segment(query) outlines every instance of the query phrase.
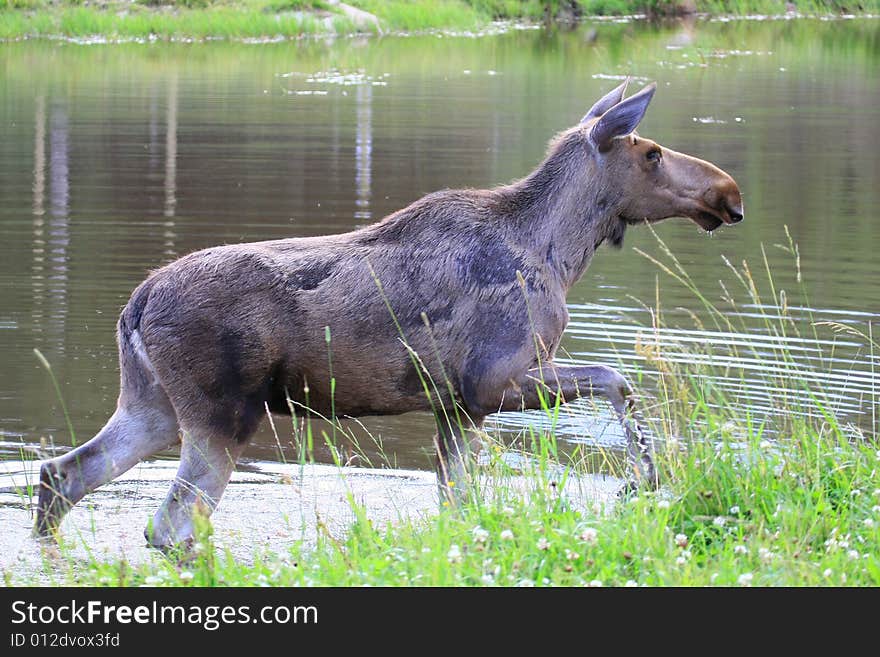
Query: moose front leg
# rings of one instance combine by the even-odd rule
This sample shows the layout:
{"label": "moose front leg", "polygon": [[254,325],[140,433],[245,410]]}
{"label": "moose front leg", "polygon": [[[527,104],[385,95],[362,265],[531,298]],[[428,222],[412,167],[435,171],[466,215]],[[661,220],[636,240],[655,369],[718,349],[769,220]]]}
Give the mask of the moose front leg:
{"label": "moose front leg", "polygon": [[511,383],[503,393],[499,410],[505,411],[524,410],[536,410],[542,408],[542,394],[545,400],[560,395],[563,402],[569,402],[582,397],[602,395],[609,399],[624,430],[627,440],[627,452],[635,473],[635,481],[631,484],[636,487],[644,483],[653,488],[658,487],[658,480],[649,445],[635,417],[635,404],[631,387],[624,376],[612,368],[604,365],[584,366],[557,366],[551,363],[547,363],[538,368],[530,370],[519,380]]}
{"label": "moose front leg", "polygon": [[451,411],[437,418],[438,433],[435,437],[435,445],[437,460],[437,474],[441,501],[456,506],[466,501],[473,474],[474,458],[480,445],[475,431],[482,425],[482,418],[458,418]]}

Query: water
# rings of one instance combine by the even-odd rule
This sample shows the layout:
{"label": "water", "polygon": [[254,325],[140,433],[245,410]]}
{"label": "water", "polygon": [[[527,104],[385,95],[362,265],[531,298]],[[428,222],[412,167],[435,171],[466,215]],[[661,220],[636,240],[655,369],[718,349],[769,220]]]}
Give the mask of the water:
{"label": "water", "polygon": [[[757,279],[785,290],[793,325],[809,335],[811,321],[831,320],[865,332],[880,316],[876,250],[880,240],[880,149],[880,19],[584,25],[574,32],[513,31],[483,38],[429,36],[268,44],[135,44],[86,46],[60,42],[0,43],[0,454],[17,460],[21,446],[70,443],[65,420],[50,379],[32,353],[36,346],[51,362],[80,441],[92,436],[114,408],[118,382],[114,329],[117,313],[147,271],[193,250],[216,244],[340,232],[374,221],[435,189],[464,186],[487,187],[525,175],[542,157],[549,137],[570,125],[624,74],[660,83],[640,132],[670,147],[713,161],[737,178],[745,198],[746,222],[708,238],[684,219],[665,222],[656,231],[706,293],[744,327],[731,333],[709,324],[697,331],[689,313],[702,311],[698,299],[636,251],[665,259],[657,238],[644,229],[631,230],[622,251],[602,250],[569,298],[572,321],[563,344],[569,359],[617,364],[631,375],[652,369],[643,352],[658,285],[668,327],[657,335],[660,346],[715,344],[711,363],[724,366],[706,384],[755,417],[779,412],[779,403],[805,393],[772,385],[772,369],[760,355],[773,355],[781,342],[766,327],[762,313],[777,313],[772,299],[752,304],[721,256],[737,266],[747,258]],[[784,341],[806,380],[827,393],[836,411],[848,421],[871,428],[877,401],[876,359],[862,337],[819,328],[826,358],[819,362],[816,342],[790,335]],[[430,468],[432,421],[422,414],[362,421],[382,449],[366,440],[363,457],[405,467]],[[565,443],[619,449],[622,440],[606,408],[582,407],[559,424]],[[267,424],[247,454],[255,459],[279,458],[277,440]],[[498,421],[506,430],[541,421],[538,415],[512,415]],[[789,245],[786,226],[799,248],[801,286],[794,256],[777,245]],[[291,440],[289,419],[275,421],[282,446]],[[725,305],[721,280],[740,302]],[[342,456],[354,463],[365,462],[350,450]]]}

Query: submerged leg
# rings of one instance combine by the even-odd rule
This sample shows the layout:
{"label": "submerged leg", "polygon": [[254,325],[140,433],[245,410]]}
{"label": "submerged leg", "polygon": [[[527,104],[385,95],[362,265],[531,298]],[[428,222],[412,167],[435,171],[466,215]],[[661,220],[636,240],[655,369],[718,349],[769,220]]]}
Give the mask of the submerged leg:
{"label": "submerged leg", "polygon": [[193,519],[195,514],[210,515],[216,507],[228,483],[237,460],[245,448],[247,441],[238,441],[225,438],[206,437],[185,431],[182,443],[180,464],[177,475],[164,502],[145,531],[145,536],[150,545],[160,548],[167,548],[188,543],[193,537]]}
{"label": "submerged leg", "polygon": [[175,444],[178,439],[177,418],[168,400],[155,398],[150,407],[140,406],[128,407],[121,403],[107,423],[95,437],[67,453],[42,464],[34,534],[41,536],[49,535],[57,528],[67,511],[87,494],[125,472],[142,460]]}
{"label": "submerged leg", "polygon": [[437,420],[438,433],[435,437],[435,446],[437,458],[437,473],[441,502],[446,502],[450,505],[458,505],[465,501],[473,475],[474,458],[480,445],[475,432],[482,424],[483,418],[473,419],[462,418],[461,423],[454,418],[454,413],[450,412],[448,416]]}
{"label": "submerged leg", "polygon": [[612,368],[603,365],[587,366],[558,366],[548,362],[539,369],[530,370],[524,377],[510,385],[503,393],[498,405],[499,411],[536,410],[542,408],[542,393],[545,400],[560,395],[564,403],[581,397],[603,395],[610,401],[627,437],[627,453],[635,474],[635,480],[631,485],[637,486],[643,483],[653,488],[658,487],[658,478],[651,454],[650,446],[637,422],[632,390],[625,377]]}

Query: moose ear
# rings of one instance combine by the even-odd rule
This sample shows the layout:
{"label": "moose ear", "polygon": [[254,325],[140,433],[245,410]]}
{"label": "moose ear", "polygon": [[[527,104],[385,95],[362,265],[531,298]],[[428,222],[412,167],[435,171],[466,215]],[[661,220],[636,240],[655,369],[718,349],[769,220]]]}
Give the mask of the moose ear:
{"label": "moose ear", "polygon": [[593,126],[590,132],[590,140],[601,150],[605,150],[614,138],[632,133],[642,120],[656,89],[656,83],[651,83],[632,96],[618,103],[605,112]]}
{"label": "moose ear", "polygon": [[602,115],[615,105],[619,103],[622,99],[629,81],[628,76],[621,85],[609,92],[596,102],[584,116],[580,123],[582,124]]}

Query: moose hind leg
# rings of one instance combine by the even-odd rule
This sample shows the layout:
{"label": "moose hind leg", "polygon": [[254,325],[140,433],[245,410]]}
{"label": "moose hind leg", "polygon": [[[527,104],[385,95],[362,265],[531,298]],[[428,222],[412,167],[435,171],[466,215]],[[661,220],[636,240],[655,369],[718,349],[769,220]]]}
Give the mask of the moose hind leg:
{"label": "moose hind leg", "polygon": [[120,404],[106,424],[92,439],[61,456],[44,462],[41,467],[38,500],[34,533],[39,536],[47,536],[56,530],[67,511],[87,494],[128,470],[142,460],[176,443],[178,438],[177,418],[169,402],[165,399],[155,399],[151,406]]}
{"label": "moose hind leg", "polygon": [[165,549],[187,544],[192,540],[194,528],[194,517],[197,513],[208,517],[217,506],[233,472],[236,461],[244,450],[247,441],[213,436],[208,432],[192,433],[184,429],[178,473],[164,502],[145,531],[145,536],[149,544],[160,549]]}

